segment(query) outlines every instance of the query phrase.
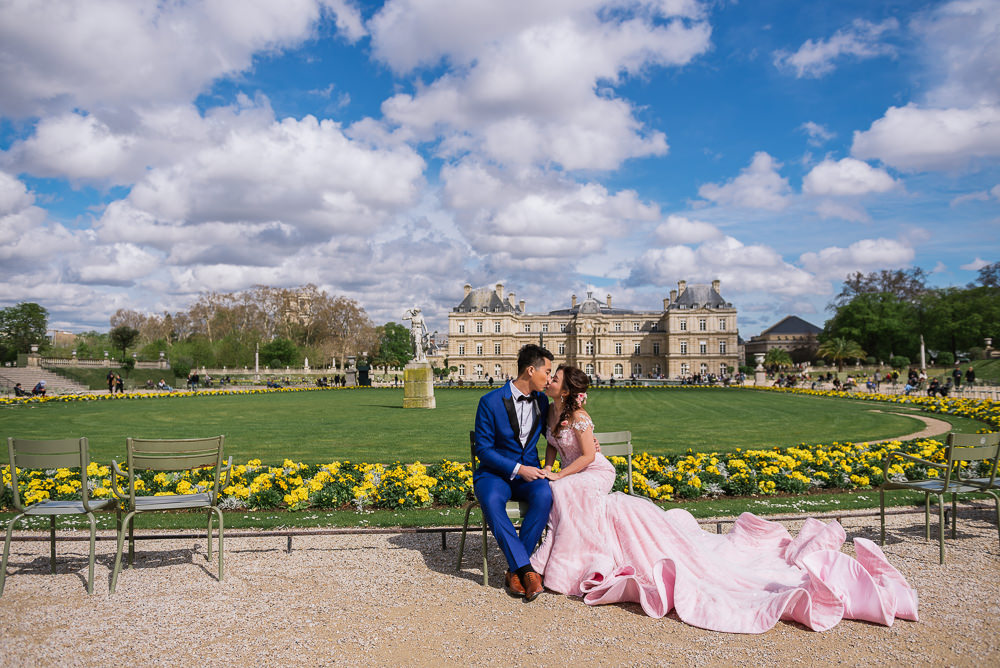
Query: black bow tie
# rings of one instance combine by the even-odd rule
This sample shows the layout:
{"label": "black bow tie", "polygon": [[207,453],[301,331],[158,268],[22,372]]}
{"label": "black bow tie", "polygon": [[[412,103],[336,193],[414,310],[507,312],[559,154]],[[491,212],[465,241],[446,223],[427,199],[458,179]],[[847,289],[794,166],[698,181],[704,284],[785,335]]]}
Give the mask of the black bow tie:
{"label": "black bow tie", "polygon": [[532,401],[532,397],[529,395],[521,395],[516,398],[516,401],[521,402],[525,402]]}

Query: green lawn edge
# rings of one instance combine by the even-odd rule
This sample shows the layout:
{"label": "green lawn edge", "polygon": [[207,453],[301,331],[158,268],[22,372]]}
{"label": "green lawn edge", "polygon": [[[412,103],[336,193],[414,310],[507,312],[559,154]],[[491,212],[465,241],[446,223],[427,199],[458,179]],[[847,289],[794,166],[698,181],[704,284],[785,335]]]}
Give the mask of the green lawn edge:
{"label": "green lawn edge", "polygon": [[[307,509],[302,511],[226,511],[224,527],[228,530],[250,529],[263,530],[326,528],[424,528],[460,526],[465,514],[460,507],[372,511]],[[759,516],[792,515],[814,515],[863,510],[878,510],[880,493],[875,489],[841,493],[700,500],[680,503],[670,502],[655,504],[665,510],[681,507],[698,519],[735,517],[744,512],[751,512]],[[136,530],[205,530],[205,513],[144,514],[137,518]],[[886,506],[894,508],[910,507],[917,511],[923,507],[924,495],[905,491],[895,491],[886,493]],[[84,530],[88,525],[85,516],[62,516],[57,521],[57,530],[75,529]],[[17,527],[18,531],[39,531],[48,529],[48,518],[34,517],[20,521]],[[96,513],[98,530],[114,530],[116,516],[112,513]],[[474,508],[470,517],[470,525],[479,526],[481,518],[478,508]],[[0,513],[0,520],[5,524],[13,518],[14,513]]]}

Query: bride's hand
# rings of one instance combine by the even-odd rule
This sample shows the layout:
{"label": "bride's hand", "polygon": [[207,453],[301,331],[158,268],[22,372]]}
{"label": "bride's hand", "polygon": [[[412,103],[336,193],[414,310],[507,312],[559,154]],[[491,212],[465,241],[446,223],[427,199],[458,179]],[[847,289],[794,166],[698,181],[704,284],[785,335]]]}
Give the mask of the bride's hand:
{"label": "bride's hand", "polygon": [[555,481],[561,479],[564,475],[560,472],[554,472],[548,469],[546,477],[551,481]]}

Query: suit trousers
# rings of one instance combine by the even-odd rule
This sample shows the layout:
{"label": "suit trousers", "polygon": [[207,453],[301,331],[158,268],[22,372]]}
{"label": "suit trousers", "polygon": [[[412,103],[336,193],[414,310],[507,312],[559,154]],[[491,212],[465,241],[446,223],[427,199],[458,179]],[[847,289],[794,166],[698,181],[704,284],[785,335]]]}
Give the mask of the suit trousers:
{"label": "suit trousers", "polygon": [[[530,564],[530,556],[537,545],[546,526],[552,503],[552,496],[548,479],[526,481],[519,477],[509,480],[481,468],[474,482],[475,494],[483,510],[484,516],[501,550],[506,558],[511,572]],[[506,512],[506,503],[510,500],[526,502],[529,507],[523,518],[519,536],[512,523]]]}

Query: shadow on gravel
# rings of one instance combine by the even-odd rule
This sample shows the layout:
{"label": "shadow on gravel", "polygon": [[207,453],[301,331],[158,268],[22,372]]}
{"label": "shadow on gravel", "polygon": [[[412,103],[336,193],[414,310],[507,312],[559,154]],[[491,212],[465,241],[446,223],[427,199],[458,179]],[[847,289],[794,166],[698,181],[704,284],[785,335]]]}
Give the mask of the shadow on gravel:
{"label": "shadow on gravel", "polygon": [[[461,570],[456,567],[457,563],[460,534],[454,533],[448,535],[448,547],[442,551],[440,537],[436,534],[401,534],[392,536],[388,542],[402,549],[414,550],[420,553],[427,567],[443,576],[465,580],[482,585],[482,533],[478,531],[470,531],[467,535]],[[504,557],[490,535],[487,540],[487,555],[489,574],[489,587],[499,589],[503,586],[503,575],[507,567]]]}

